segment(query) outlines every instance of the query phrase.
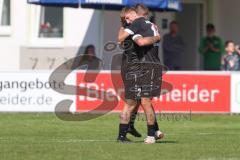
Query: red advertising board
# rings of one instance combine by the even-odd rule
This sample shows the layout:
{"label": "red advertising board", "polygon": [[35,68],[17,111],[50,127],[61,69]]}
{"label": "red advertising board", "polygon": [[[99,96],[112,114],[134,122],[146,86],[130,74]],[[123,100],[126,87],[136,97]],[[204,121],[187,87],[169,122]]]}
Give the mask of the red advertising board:
{"label": "red advertising board", "polygon": [[[230,75],[208,74],[210,75],[198,73],[200,74],[175,74],[171,73],[163,76],[163,81],[170,83],[173,87],[171,91],[166,94],[159,97],[153,99],[153,103],[156,111],[167,112],[186,112],[209,113],[230,113]],[[86,82],[84,77],[84,73],[80,72],[82,73],[77,73],[77,86],[79,86],[91,89],[82,95],[80,91],[76,97],[76,106],[78,112],[82,112],[91,110],[106,111],[113,111],[117,112],[121,110],[124,104],[123,98],[124,96],[124,91],[121,76],[118,72],[113,74],[107,72],[98,74],[94,82]],[[165,90],[164,84],[162,89]],[[115,95],[115,99],[113,96],[110,95]],[[100,108],[99,106],[104,103]]]}
{"label": "red advertising board", "polygon": [[230,112],[230,75],[209,75],[193,74],[195,75],[187,74],[168,74],[164,76],[164,80],[172,84],[174,89],[169,93],[154,100],[155,105],[162,111],[170,111],[177,112],[181,111],[183,112],[187,111],[198,112]]}

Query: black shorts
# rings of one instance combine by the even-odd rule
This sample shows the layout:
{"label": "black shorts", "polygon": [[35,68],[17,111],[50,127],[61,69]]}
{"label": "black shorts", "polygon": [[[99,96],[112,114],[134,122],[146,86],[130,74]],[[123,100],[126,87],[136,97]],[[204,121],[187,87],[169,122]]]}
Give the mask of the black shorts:
{"label": "black shorts", "polygon": [[134,62],[130,63],[125,61],[125,63],[122,63],[121,72],[122,77],[125,89],[125,99],[129,99],[136,100],[143,98],[149,98],[158,97],[160,96],[162,79],[162,68],[160,63],[148,62]]}

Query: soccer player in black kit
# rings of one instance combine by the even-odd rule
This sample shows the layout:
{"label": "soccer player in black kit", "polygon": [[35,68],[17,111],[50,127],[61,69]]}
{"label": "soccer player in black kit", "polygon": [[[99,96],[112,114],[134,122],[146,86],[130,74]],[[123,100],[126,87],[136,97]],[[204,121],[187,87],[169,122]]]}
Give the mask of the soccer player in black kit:
{"label": "soccer player in black kit", "polygon": [[[119,128],[119,135],[118,140],[123,142],[128,140],[126,137],[126,133],[129,129],[130,125],[130,132],[132,127],[133,131],[134,131],[133,123],[128,124],[130,120],[130,115],[135,108],[135,112],[136,112],[140,104],[142,105],[147,118],[148,130],[148,136],[144,142],[148,144],[155,143],[155,139],[162,138],[163,134],[159,130],[155,115],[155,113],[151,103],[152,98],[160,95],[161,81],[161,70],[159,69],[160,61],[158,57],[158,47],[154,46],[155,43],[160,40],[160,36],[154,25],[150,22],[145,20],[145,18],[143,15],[139,16],[134,8],[124,8],[121,14],[130,25],[125,28],[120,29],[118,40],[121,42],[131,37],[133,43],[132,48],[127,48],[123,55],[122,66],[121,72],[124,83],[125,89],[125,104],[124,109],[121,115],[121,120]],[[147,9],[142,5],[137,5],[136,8],[139,12],[139,10],[144,12],[142,13],[148,14]]]}

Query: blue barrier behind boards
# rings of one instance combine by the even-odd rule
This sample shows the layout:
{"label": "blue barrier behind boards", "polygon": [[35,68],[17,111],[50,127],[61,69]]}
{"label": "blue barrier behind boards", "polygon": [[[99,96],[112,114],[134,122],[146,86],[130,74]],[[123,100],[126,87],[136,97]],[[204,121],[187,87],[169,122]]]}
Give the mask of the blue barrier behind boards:
{"label": "blue barrier behind boards", "polygon": [[80,6],[84,8],[105,9],[110,10],[118,10],[125,6],[132,6],[136,4],[141,3],[145,5],[151,9],[152,10],[166,10],[181,11],[181,1],[179,0],[28,0],[28,3],[37,4],[47,6],[60,6],[65,7],[63,6],[70,7],[80,7]]}
{"label": "blue barrier behind boards", "polygon": [[36,4],[46,6],[52,6],[67,7],[73,7],[78,8],[80,4],[80,0],[28,0],[26,1],[30,4]]}

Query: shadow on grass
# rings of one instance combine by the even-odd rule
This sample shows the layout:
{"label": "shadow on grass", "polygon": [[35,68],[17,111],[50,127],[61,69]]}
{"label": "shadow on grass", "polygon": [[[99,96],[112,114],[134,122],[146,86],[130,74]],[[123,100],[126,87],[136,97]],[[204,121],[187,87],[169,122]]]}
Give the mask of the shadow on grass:
{"label": "shadow on grass", "polygon": [[160,143],[165,144],[177,144],[179,142],[175,141],[158,141],[155,143],[159,143],[162,144]]}
{"label": "shadow on grass", "polygon": [[[175,141],[156,141],[156,144],[177,144],[179,142]],[[133,143],[144,143],[143,140],[139,141],[141,140],[137,141],[133,141]]]}

